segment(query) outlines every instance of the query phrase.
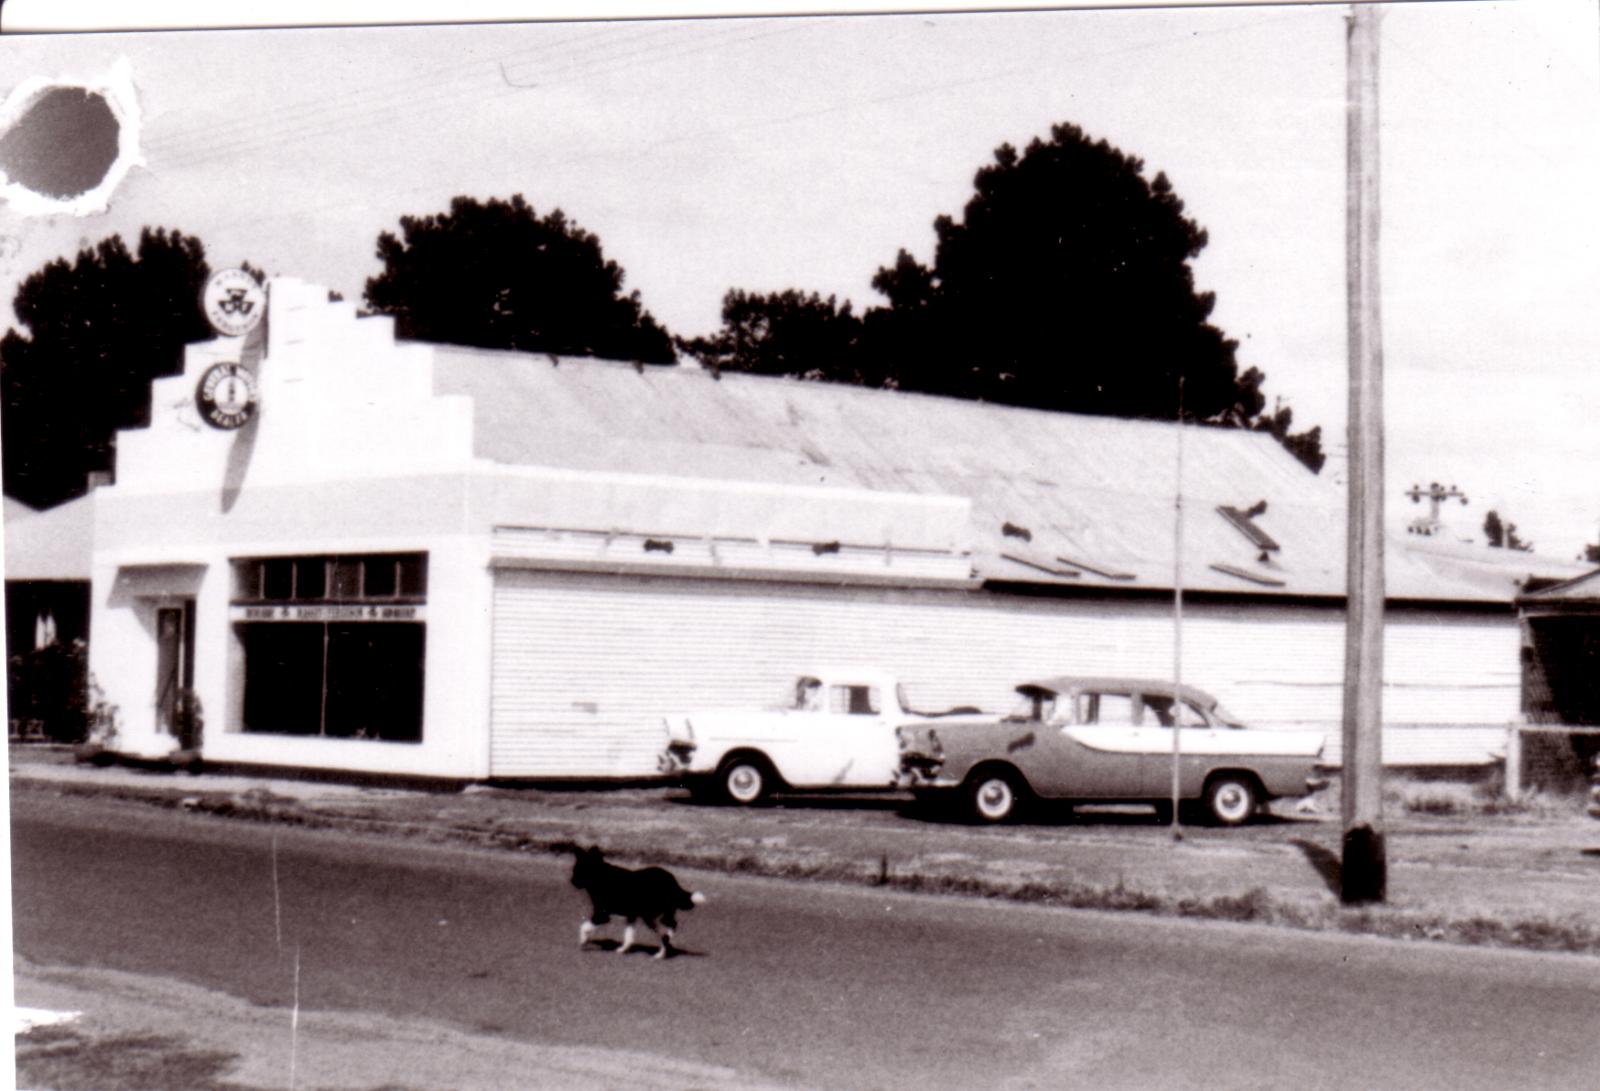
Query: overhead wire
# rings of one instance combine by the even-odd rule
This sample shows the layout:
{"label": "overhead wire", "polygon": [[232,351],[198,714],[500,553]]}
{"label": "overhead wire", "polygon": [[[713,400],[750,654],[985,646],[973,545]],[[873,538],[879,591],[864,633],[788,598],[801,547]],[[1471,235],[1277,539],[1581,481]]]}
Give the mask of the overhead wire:
{"label": "overhead wire", "polygon": [[1383,45],[1385,57],[1393,58],[1398,55],[1432,78],[1439,86],[1452,88],[1460,96],[1453,100],[1441,95],[1440,102],[1452,102],[1460,113],[1463,99],[1476,102],[1472,113],[1479,123],[1485,122],[1509,143],[1515,145],[1533,155],[1551,167],[1561,167],[1571,165],[1551,154],[1549,149],[1534,143],[1527,138],[1525,132],[1501,120],[1494,108],[1486,106],[1485,90],[1481,84],[1466,81],[1441,69],[1422,54],[1394,40],[1386,40]]}
{"label": "overhead wire", "polygon": [[[407,70],[403,76],[352,91],[340,106],[358,105],[364,99],[387,99],[414,94],[419,82],[441,78],[446,81],[458,74],[479,75],[487,64],[558,51],[572,51],[575,44],[603,36],[610,42],[620,35],[640,37],[629,23],[609,32],[596,29],[574,37],[563,37],[484,56],[476,56],[468,61],[453,61],[420,69]],[[354,47],[358,43],[383,43],[386,32],[335,27],[331,29],[308,29],[277,33],[297,35],[310,43],[342,36]],[[318,86],[317,90],[287,107],[275,107],[274,117],[317,117],[331,109],[325,92]],[[241,117],[231,122],[218,122],[193,131],[194,139],[205,141],[257,130],[258,122],[250,117]],[[660,29],[650,29],[641,34],[662,34]],[[594,51],[594,46],[577,52]]]}
{"label": "overhead wire", "polygon": [[[274,116],[273,120],[229,139],[201,136],[185,150],[169,151],[169,146],[152,142],[152,149],[175,167],[217,160],[255,148],[352,132],[457,107],[476,105],[526,92],[530,87],[512,82],[497,59],[490,58],[450,81],[459,85],[453,91],[433,87],[422,93],[395,88],[381,97],[357,104],[353,109],[324,110],[309,121]],[[545,88],[571,83],[578,78],[599,78],[634,67],[641,56],[662,62],[700,53],[729,44],[756,41],[794,30],[785,27],[758,34],[730,27],[713,36],[701,36],[676,48],[662,49],[636,47],[625,50],[591,51],[588,56],[567,57],[562,64],[542,71],[538,86]],[[514,66],[522,70],[536,61],[520,61]]]}
{"label": "overhead wire", "polygon": [[[1018,65],[966,78],[921,85],[864,99],[851,99],[832,105],[747,122],[710,126],[644,143],[540,160],[543,167],[563,168],[589,162],[629,162],[647,158],[665,147],[732,134],[756,132],[839,113],[873,108],[895,102],[948,93],[1002,80],[1041,74],[1038,65]],[[1073,64],[1086,60],[1123,56],[1222,35],[1239,34],[1296,17],[1292,14],[1283,15],[1202,31],[1186,31],[1112,49],[1088,49],[1052,58],[1053,65]],[[656,57],[662,62],[724,45],[731,38],[740,38],[740,45],[787,31],[781,29],[758,35],[723,34],[712,40],[701,39],[692,44]],[[313,216],[352,204],[343,199],[296,206],[298,214]],[[390,198],[425,192],[438,186],[431,181],[386,190]],[[282,211],[272,209],[234,220],[239,226],[279,219]],[[580,73],[583,78],[596,78],[623,67],[615,64],[608,68],[589,67]],[[411,111],[447,108],[455,103],[448,101],[428,107],[412,106]],[[494,99],[518,93],[516,89],[506,88],[489,95]],[[548,79],[541,82],[540,87],[555,86],[568,81]],[[325,127],[322,135],[328,135],[350,126]],[[379,119],[370,116],[359,125],[377,124]],[[569,72],[582,66],[573,63],[561,71]]]}
{"label": "overhead wire", "polygon": [[[338,114],[357,112],[369,105],[387,106],[397,102],[414,101],[419,83],[438,81],[447,84],[465,77],[476,80],[495,63],[552,52],[571,53],[576,43],[604,36],[610,42],[625,30],[611,32],[597,30],[572,38],[545,42],[471,60],[407,71],[403,77],[351,91],[331,105],[325,85],[319,85],[315,93],[287,106],[274,106],[271,112],[272,122],[294,124]],[[164,146],[178,148],[184,145],[209,146],[241,135],[258,136],[262,127],[260,118],[253,115],[193,128],[165,139]],[[360,32],[341,29],[310,29],[293,33],[325,40],[335,35],[344,36],[351,42],[380,40],[372,37],[375,32]],[[590,47],[576,50],[577,56],[596,51]],[[662,33],[657,28],[633,38]]]}
{"label": "overhead wire", "polygon": [[[246,129],[236,141],[228,142],[202,136],[200,149],[187,155],[166,153],[164,144],[152,146],[170,164],[177,167],[222,159],[257,148],[351,132],[405,118],[409,120],[471,101],[479,107],[524,89],[503,81],[482,86],[480,81],[453,93],[422,97],[398,84],[383,96],[355,110],[325,113],[317,123],[306,125],[283,123]],[[766,20],[758,21],[777,25],[761,33],[748,33],[749,21],[740,21],[667,50],[602,48],[585,51],[542,73],[537,86],[546,89],[607,76],[636,66],[636,57],[653,66],[731,44],[742,45],[783,34],[792,33],[836,20]],[[1159,38],[1116,49],[1083,50],[1054,60],[1058,64],[1134,53],[1221,35],[1240,33],[1292,17],[1281,15],[1240,25]],[[865,105],[880,104],[1038,72],[1037,66],[1017,66],[968,79],[930,85],[865,100]],[[767,127],[856,108],[864,103],[850,100],[837,106],[802,112],[763,122],[707,129],[647,145],[655,147],[725,132]],[[498,64],[508,57],[561,50],[561,42],[486,58]],[[646,35],[632,35],[621,44],[632,48]],[[522,61],[514,66],[522,69],[534,61]],[[600,31],[584,37],[601,37]]]}

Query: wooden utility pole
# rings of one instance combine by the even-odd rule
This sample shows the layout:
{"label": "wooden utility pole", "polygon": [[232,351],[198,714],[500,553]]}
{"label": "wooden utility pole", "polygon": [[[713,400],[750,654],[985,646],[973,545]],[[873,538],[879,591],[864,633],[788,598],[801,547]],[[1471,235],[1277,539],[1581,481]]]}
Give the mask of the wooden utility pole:
{"label": "wooden utility pole", "polygon": [[1348,443],[1350,460],[1347,546],[1347,616],[1343,727],[1341,900],[1347,904],[1381,902],[1386,898],[1387,874],[1385,843],[1381,827],[1381,747],[1384,615],[1382,361],[1379,297],[1378,6],[1358,2],[1347,20],[1347,264],[1349,399]]}

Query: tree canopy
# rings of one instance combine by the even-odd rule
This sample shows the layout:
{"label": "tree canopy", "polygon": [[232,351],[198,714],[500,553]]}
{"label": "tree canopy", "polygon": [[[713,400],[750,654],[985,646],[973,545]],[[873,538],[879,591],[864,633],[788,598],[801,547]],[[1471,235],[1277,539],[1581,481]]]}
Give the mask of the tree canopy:
{"label": "tree canopy", "polygon": [[148,425],[151,379],[181,372],[184,344],[213,336],[199,301],[209,270],[201,240],[175,231],[145,228],[134,254],[119,235],[80,251],[73,263],[59,258],[24,279],[13,299],[13,308],[26,333],[13,328],[0,341],[0,436],[3,440],[4,492],[35,507],[47,507],[86,492],[89,473],[114,469],[116,430]]}
{"label": "tree canopy", "polygon": [[1047,409],[1116,416],[1177,419],[1181,392],[1183,418],[1271,432],[1313,470],[1322,466],[1320,429],[1291,435],[1292,413],[1283,406],[1265,415],[1264,376],[1256,367],[1239,373],[1236,344],[1209,321],[1215,295],[1196,291],[1190,263],[1208,242],[1163,173],[1147,180],[1143,162],[1067,123],[1053,127],[1050,140],[1036,139],[1020,154],[1009,143],[994,150],[994,161],[978,171],[961,219],[941,215],[933,222],[938,243],[930,266],[903,250],[871,282],[887,302],[855,317],[849,307],[791,290],[766,296],[734,290],[725,297],[721,331],[683,346],[714,369],[773,372],[884,386]]}
{"label": "tree canopy", "polygon": [[675,359],[671,337],[641,305],[637,291],[623,296],[624,270],[604,257],[598,238],[569,221],[559,208],[542,217],[518,194],[507,200],[454,197],[448,213],[400,218],[401,235],[385,232],[378,237],[377,254],[385,270],[365,283],[365,303],[372,311],[396,317],[396,332],[402,338],[560,355],[590,356],[666,364]]}
{"label": "tree canopy", "polygon": [[1533,551],[1533,544],[1518,537],[1516,524],[1503,520],[1496,510],[1490,510],[1485,517],[1483,529],[1487,543],[1490,547],[1529,552]]}

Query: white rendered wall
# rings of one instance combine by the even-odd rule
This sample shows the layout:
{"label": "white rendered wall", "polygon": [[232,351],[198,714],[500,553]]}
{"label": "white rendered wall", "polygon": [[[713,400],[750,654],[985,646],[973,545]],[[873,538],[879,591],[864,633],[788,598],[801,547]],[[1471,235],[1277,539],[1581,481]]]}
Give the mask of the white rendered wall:
{"label": "white rendered wall", "polygon": [[[119,711],[118,750],[146,757],[165,757],[178,743],[156,724],[156,610],[191,597],[195,600],[194,684],[205,718],[202,752],[206,760],[290,765],[463,778],[482,775],[486,767],[488,565],[486,533],[469,528],[465,514],[471,468],[471,405],[465,398],[433,395],[430,347],[394,343],[389,319],[357,320],[350,304],[329,303],[322,288],[282,279],[272,281],[265,356],[255,362],[261,402],[254,422],[226,432],[201,421],[194,392],[205,370],[216,362],[238,362],[248,349],[243,339],[220,339],[187,347],[184,374],[153,383],[151,425],[118,434],[118,480],[97,493],[93,582],[94,636],[90,651],[93,678]],[[429,573],[422,743],[403,743],[241,732],[243,670],[230,612],[234,558],[361,553],[425,552]]]}

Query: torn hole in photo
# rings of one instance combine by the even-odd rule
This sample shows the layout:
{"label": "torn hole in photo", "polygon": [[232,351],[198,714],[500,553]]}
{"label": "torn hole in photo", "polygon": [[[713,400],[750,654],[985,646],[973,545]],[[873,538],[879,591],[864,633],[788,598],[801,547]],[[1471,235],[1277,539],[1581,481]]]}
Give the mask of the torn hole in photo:
{"label": "torn hole in photo", "polygon": [[0,108],[0,196],[14,212],[23,215],[87,215],[106,211],[114,191],[133,167],[142,165],[139,142],[140,119],[130,63],[124,57],[104,77],[88,80],[33,76],[12,90]]}

